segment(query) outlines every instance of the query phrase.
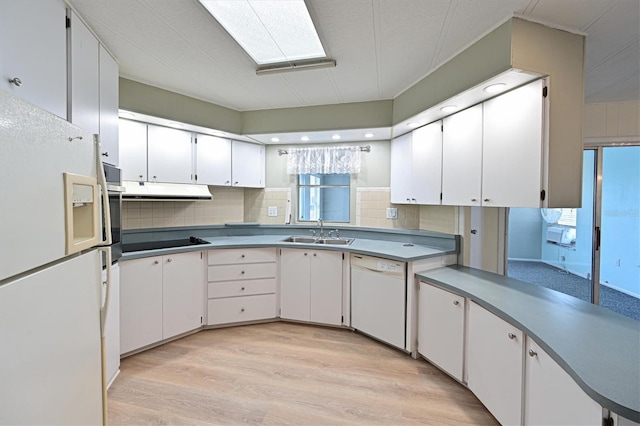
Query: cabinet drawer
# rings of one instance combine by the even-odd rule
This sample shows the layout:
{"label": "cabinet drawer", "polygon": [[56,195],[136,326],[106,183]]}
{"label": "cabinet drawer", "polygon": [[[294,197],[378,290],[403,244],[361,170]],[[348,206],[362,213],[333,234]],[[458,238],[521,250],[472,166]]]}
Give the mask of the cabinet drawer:
{"label": "cabinet drawer", "polygon": [[269,278],[267,279],[247,280],[214,282],[208,283],[208,298],[212,298],[231,297],[275,293],[276,289],[276,282],[275,278]]}
{"label": "cabinet drawer", "polygon": [[263,278],[275,278],[276,274],[276,262],[270,263],[241,264],[233,265],[212,265],[208,266],[208,282],[254,279]]}
{"label": "cabinet drawer", "polygon": [[276,262],[276,253],[275,248],[249,248],[245,249],[210,250],[208,253],[208,265],[217,265],[232,264],[251,263],[272,262]]}
{"label": "cabinet drawer", "polygon": [[275,307],[276,303],[275,294],[267,294],[265,295],[260,295],[214,299],[208,299],[208,311],[207,324],[212,325],[276,318],[276,311]]}

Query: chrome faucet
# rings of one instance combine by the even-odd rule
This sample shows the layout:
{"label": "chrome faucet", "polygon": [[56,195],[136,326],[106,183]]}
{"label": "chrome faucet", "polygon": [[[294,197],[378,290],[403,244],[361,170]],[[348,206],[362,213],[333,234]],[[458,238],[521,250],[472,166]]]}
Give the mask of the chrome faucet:
{"label": "chrome faucet", "polygon": [[323,227],[324,223],[322,218],[319,218],[317,223],[320,231],[320,235],[319,233],[320,238],[324,238],[324,232]]}

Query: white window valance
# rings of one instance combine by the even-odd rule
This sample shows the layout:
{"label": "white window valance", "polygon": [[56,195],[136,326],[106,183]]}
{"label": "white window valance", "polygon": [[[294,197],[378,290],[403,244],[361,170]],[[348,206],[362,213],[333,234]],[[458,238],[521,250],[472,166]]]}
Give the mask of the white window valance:
{"label": "white window valance", "polygon": [[360,147],[355,146],[339,147],[333,147],[288,148],[287,152],[288,154],[287,171],[288,174],[353,174],[360,172],[361,164],[361,152]]}

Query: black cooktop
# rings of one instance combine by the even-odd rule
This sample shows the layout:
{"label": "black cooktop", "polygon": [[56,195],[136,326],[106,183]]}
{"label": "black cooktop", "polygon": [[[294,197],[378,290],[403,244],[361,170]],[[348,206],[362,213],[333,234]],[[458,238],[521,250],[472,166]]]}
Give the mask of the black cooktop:
{"label": "black cooktop", "polygon": [[156,241],[132,243],[122,244],[123,252],[128,252],[152,250],[168,248],[171,248],[188,246],[204,244],[208,244],[208,242],[196,237],[189,237],[191,238],[172,240]]}

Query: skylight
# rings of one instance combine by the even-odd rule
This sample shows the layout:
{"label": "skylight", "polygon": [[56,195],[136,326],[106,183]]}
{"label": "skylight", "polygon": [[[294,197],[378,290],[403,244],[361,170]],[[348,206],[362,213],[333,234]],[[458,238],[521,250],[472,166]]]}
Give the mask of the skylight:
{"label": "skylight", "polygon": [[212,15],[252,58],[259,65],[298,61],[316,58],[324,58],[326,55],[305,4],[303,0],[199,0]]}

